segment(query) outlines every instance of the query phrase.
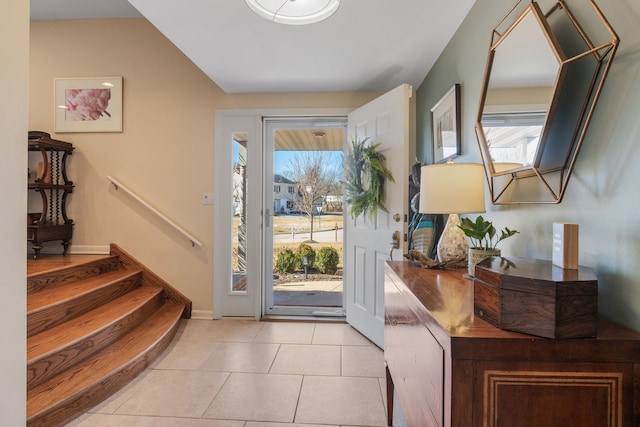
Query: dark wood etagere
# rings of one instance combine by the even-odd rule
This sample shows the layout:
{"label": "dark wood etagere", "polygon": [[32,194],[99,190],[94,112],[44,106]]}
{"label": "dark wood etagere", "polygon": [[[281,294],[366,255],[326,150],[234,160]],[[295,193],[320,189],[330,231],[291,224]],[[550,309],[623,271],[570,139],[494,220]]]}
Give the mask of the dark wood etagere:
{"label": "dark wood etagere", "polygon": [[[35,155],[40,154],[37,172],[30,171],[28,189],[40,195],[40,212],[32,212],[28,213],[27,236],[27,241],[31,242],[34,253],[34,258],[38,258],[44,242],[50,241],[61,240],[65,255],[68,250],[73,230],[73,221],[67,217],[66,206],[68,195],[73,192],[74,184],[67,178],[66,168],[68,156],[72,154],[74,149],[71,143],[52,139],[48,133],[32,131],[28,136],[28,151]],[[36,179],[31,179],[32,174]]]}

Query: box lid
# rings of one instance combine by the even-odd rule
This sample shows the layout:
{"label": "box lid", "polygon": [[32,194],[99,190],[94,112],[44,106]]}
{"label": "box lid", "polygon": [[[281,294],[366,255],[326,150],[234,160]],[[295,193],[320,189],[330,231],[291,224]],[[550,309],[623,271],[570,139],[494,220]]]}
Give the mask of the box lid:
{"label": "box lid", "polygon": [[475,270],[475,278],[498,288],[524,292],[553,295],[597,295],[598,291],[596,276],[591,268],[581,266],[574,270],[564,269],[554,265],[550,260],[542,260],[512,257],[490,257],[477,264]]}

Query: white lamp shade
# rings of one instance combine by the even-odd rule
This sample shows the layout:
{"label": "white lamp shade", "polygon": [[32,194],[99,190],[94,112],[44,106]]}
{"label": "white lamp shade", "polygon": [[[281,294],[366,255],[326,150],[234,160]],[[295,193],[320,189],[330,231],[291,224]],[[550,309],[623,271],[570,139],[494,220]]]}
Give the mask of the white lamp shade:
{"label": "white lamp shade", "polygon": [[451,214],[480,213],[485,212],[484,187],[484,172],[482,164],[472,163],[441,163],[443,164],[426,165],[421,168],[421,176],[419,213],[432,214]]}
{"label": "white lamp shade", "polygon": [[256,13],[267,20],[282,24],[297,25],[312,24],[326,19],[333,15],[340,5],[340,0],[245,0],[246,4]]}

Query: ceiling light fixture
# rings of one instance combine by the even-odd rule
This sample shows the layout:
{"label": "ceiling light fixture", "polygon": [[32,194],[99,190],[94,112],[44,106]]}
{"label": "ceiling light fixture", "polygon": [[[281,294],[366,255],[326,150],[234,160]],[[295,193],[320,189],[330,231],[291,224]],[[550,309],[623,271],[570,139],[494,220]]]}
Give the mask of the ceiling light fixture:
{"label": "ceiling light fixture", "polygon": [[310,24],[322,21],[328,18],[335,13],[340,4],[340,0],[245,0],[246,4],[257,14],[267,20],[277,23],[292,25],[301,25]]}

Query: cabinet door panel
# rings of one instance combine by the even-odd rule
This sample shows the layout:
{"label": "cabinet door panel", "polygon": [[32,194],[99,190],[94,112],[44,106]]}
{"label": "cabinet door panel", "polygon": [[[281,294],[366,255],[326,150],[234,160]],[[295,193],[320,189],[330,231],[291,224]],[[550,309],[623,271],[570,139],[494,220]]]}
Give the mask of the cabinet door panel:
{"label": "cabinet door panel", "polygon": [[480,364],[479,374],[477,378],[476,391],[481,389],[483,398],[476,401],[476,413],[480,422],[475,424],[490,427],[514,426],[529,427],[544,425],[563,425],[617,427],[622,426],[624,417],[622,404],[625,390],[631,387],[631,374],[625,367],[614,364],[608,365],[610,369],[593,371],[592,365],[570,364],[558,364],[546,370],[544,364],[539,364],[532,370],[533,366],[508,366],[504,364],[497,369],[489,364]]}
{"label": "cabinet door panel", "polygon": [[385,337],[385,357],[391,373],[394,379],[394,383],[408,426],[431,427],[443,427],[444,355],[444,351],[437,341],[420,321],[418,316],[411,310],[410,306],[394,284],[388,281],[385,294],[386,314]]}

